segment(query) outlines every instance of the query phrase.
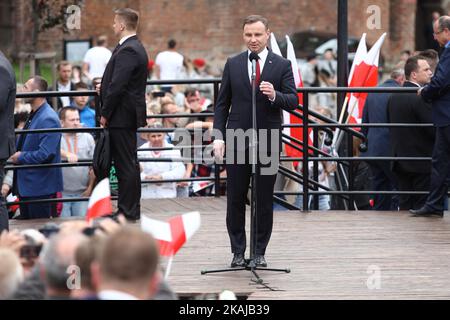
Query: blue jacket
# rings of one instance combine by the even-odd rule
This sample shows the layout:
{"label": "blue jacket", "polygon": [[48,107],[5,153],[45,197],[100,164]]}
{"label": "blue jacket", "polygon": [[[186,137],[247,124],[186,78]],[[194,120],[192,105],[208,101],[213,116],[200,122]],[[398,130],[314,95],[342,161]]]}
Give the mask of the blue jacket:
{"label": "blue jacket", "polygon": [[450,48],[445,48],[440,58],[440,61],[432,78],[430,83],[424,87],[421,93],[423,99],[427,102],[432,103],[432,119],[435,126],[440,127],[450,125]]}
{"label": "blue jacket", "polygon": [[[362,123],[388,123],[387,114],[387,107],[389,98],[392,93],[369,93],[364,106],[363,113]],[[390,156],[391,150],[389,132],[389,128],[362,128],[361,132],[365,134],[367,138],[367,151],[361,156],[369,157],[386,156]],[[401,87],[396,81],[389,79],[377,87]]]}
{"label": "blue jacket", "polygon": [[[46,168],[44,169],[39,168],[35,169],[21,169],[16,171],[17,177],[17,184],[19,195],[27,197],[35,197],[53,194],[63,190],[62,172],[61,168]],[[32,133],[25,136],[18,161],[19,165],[32,164],[61,163],[61,154],[60,147],[61,133]],[[28,129],[37,129],[60,128],[60,122],[56,113],[46,101],[36,112],[30,123]]]}

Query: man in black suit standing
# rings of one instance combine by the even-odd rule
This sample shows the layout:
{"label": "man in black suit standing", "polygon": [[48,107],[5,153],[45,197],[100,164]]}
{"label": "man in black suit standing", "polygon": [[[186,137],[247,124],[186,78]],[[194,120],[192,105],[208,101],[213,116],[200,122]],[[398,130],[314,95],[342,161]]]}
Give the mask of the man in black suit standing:
{"label": "man in black suit standing", "polygon": [[128,8],[115,10],[114,26],[114,33],[120,40],[107,65],[99,88],[100,92],[101,115],[100,122],[102,126],[109,129],[111,148],[111,153],[117,171],[119,191],[118,200],[118,213],[124,214],[128,220],[138,220],[140,216],[140,202],[141,190],[139,165],[137,159],[137,150],[136,131],[138,127],[144,127],[146,123],[146,112],[145,93],[147,77],[147,68],[148,58],[145,50],[136,35],[139,17],[137,12]]}
{"label": "man in black suit standing", "polygon": [[[391,156],[396,157],[431,157],[433,145],[435,140],[435,132],[434,128],[424,127],[393,127],[389,129],[391,148]],[[388,122],[393,123],[432,123],[431,110],[431,105],[422,100],[416,93],[394,93],[389,100],[387,106],[387,111]],[[399,191],[424,191],[429,190],[431,169],[431,163],[424,161],[408,161],[394,160],[391,168],[397,179]],[[402,87],[408,88],[419,88],[429,83],[432,75],[431,68],[425,57],[419,56],[413,56],[406,61],[405,68],[405,75],[407,80]],[[424,205],[427,197],[426,195],[399,195],[399,206],[400,210],[418,209]]]}
{"label": "man in black suit standing", "polygon": [[[0,50],[0,127],[2,131],[2,138],[0,138],[0,182],[2,182],[4,177],[4,167],[7,160],[11,155],[15,153],[14,113],[14,111],[16,92],[16,81],[13,69],[10,63]],[[5,204],[5,199],[0,193],[0,234],[3,230],[8,229],[8,215]]]}
{"label": "man in black suit standing", "polygon": [[[232,136],[239,128],[245,131],[252,128],[252,88],[251,84],[252,64],[249,59],[252,53],[257,54],[256,77],[257,88],[256,99],[256,118],[258,130],[266,129],[270,138],[272,130],[279,132],[282,124],[281,109],[293,110],[298,106],[298,100],[292,70],[290,62],[267,49],[267,44],[270,34],[267,18],[255,15],[245,18],[243,25],[243,39],[249,49],[229,59],[224,68],[221,85],[215,109],[214,129],[222,135],[214,141],[214,152],[217,160],[221,160],[225,153],[225,142],[226,132]],[[245,216],[245,205],[250,181],[252,166],[248,161],[249,155],[248,144],[229,148],[235,144],[227,140],[227,216],[226,221],[231,244],[231,250],[234,255],[230,267],[245,266],[244,254],[246,247]],[[257,266],[267,266],[264,255],[272,232],[273,216],[273,192],[276,174],[264,174],[262,166],[258,174],[257,203],[256,207],[257,223],[255,262]],[[264,145],[260,139],[259,149],[271,153],[272,148],[268,145]],[[245,164],[236,163],[233,159],[245,155]],[[279,152],[274,150],[270,158],[279,157]],[[277,138],[278,150],[282,150]]]}
{"label": "man in black suit standing", "polygon": [[441,55],[440,60],[435,73],[429,84],[417,92],[424,100],[432,103],[432,117],[433,123],[436,128],[436,139],[432,156],[432,168],[430,190],[427,200],[424,206],[417,210],[410,210],[416,216],[438,216],[443,217],[444,203],[448,190],[448,179],[450,159],[450,16],[441,16],[434,24],[433,34],[435,39],[444,50]]}
{"label": "man in black suit standing", "polygon": [[[360,156],[365,157],[387,157],[390,153],[389,128],[372,128],[364,127],[361,131],[367,138],[367,151]],[[369,93],[366,100],[363,111],[362,123],[387,123],[387,103],[392,93]],[[389,163],[385,161],[375,160],[373,161],[366,161],[370,168],[370,178],[373,190],[379,191],[384,190],[389,191],[393,191],[397,189],[397,182],[395,176],[392,174]],[[388,210],[397,210],[398,206],[397,197],[389,195],[374,195],[374,204],[372,209],[377,211]],[[398,87],[403,85],[405,78],[403,69],[394,69],[391,73],[391,77],[377,87],[383,88]]]}

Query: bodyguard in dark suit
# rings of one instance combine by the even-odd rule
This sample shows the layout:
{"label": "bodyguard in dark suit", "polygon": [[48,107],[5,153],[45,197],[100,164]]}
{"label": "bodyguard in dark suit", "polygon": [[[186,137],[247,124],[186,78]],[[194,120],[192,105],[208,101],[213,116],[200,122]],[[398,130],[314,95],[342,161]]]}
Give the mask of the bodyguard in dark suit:
{"label": "bodyguard in dark suit", "polygon": [[[390,153],[389,128],[373,128],[363,127],[362,131],[367,137],[367,151],[360,156],[365,157],[388,157]],[[362,123],[387,123],[387,102],[392,93],[369,93],[363,111]],[[367,162],[370,168],[370,178],[373,190],[380,191],[392,191],[397,189],[397,182],[395,177],[391,171],[389,162],[376,160]],[[398,205],[396,199],[390,195],[375,195],[373,210],[397,210]],[[378,86],[381,87],[398,87],[402,85],[404,81],[404,71],[396,69],[391,74],[391,78]]]}
{"label": "bodyguard in dark suit", "polygon": [[[245,19],[243,26],[243,38],[249,50],[228,59],[224,69],[221,85],[215,110],[214,123],[214,129],[220,131],[224,140],[227,130],[243,129],[244,131],[252,128],[252,98],[251,75],[252,66],[249,57],[250,53],[255,53],[259,56],[256,72],[257,89],[256,104],[256,118],[258,130],[265,129],[280,131],[282,122],[281,109],[294,110],[298,104],[298,100],[290,62],[267,49],[267,42],[270,35],[267,19],[260,16],[250,16]],[[232,150],[228,147],[232,144],[227,140],[227,216],[226,221],[231,244],[231,250],[234,255],[231,265],[233,267],[245,265],[244,256],[246,248],[245,215],[245,206],[252,168],[251,164],[247,161],[242,165],[231,160],[240,155],[245,155],[247,160],[249,151],[248,144],[238,145]],[[276,174],[267,175],[259,171],[258,175],[257,202],[257,217],[256,254],[255,259],[256,265],[267,266],[264,256],[272,231],[273,217],[273,192]],[[214,151],[217,158],[222,158],[225,152],[225,141],[216,138],[214,145]],[[272,149],[268,146],[260,141],[259,148],[271,154]],[[272,157],[279,157],[279,152],[273,151]]]}
{"label": "bodyguard in dark suit", "polygon": [[[2,131],[2,138],[0,138],[0,182],[3,182],[4,174],[4,167],[7,160],[15,151],[14,117],[14,111],[16,92],[16,81],[13,69],[10,63],[0,50],[0,127]],[[5,204],[5,198],[0,193],[0,234],[4,229],[8,229],[8,215]]]}
{"label": "bodyguard in dark suit", "polygon": [[426,102],[432,102],[432,119],[436,129],[436,139],[432,156],[432,167],[430,191],[425,205],[421,208],[417,210],[410,210],[414,215],[423,216],[430,216],[432,215],[443,216],[445,198],[448,191],[448,185],[447,181],[449,172],[450,158],[450,16],[442,16],[434,23],[434,37],[441,47],[445,48],[442,53],[440,60],[435,73],[430,83],[418,92]]}
{"label": "bodyguard in dark suit", "polygon": [[145,50],[136,35],[138,24],[138,13],[130,8],[115,10],[114,33],[120,38],[119,44],[114,51],[105,69],[100,88],[101,117],[100,122],[102,126],[109,128],[111,145],[111,153],[117,171],[119,191],[118,200],[118,213],[123,213],[128,220],[136,220],[140,218],[140,208],[141,186],[139,165],[137,159],[137,152],[136,129],[146,125],[146,115],[145,92],[147,76],[147,68],[148,58]]}
{"label": "bodyguard in dark suit", "polygon": [[[435,138],[435,132],[434,128],[421,127],[393,127],[388,129],[390,130],[390,138],[392,151],[391,156],[396,157],[431,157]],[[431,110],[431,105],[422,100],[416,93],[397,93],[392,95],[388,102],[388,119],[390,123],[432,123]],[[426,161],[399,161],[397,160],[392,162],[392,170],[397,177],[398,187],[399,191],[428,191],[430,184],[431,164]],[[405,75],[407,80],[402,87],[409,88],[419,88],[426,84],[430,81],[432,74],[431,68],[426,59],[420,56],[413,56],[406,61],[405,68]],[[399,195],[399,204],[400,210],[419,209],[424,205],[427,197],[426,195]]]}

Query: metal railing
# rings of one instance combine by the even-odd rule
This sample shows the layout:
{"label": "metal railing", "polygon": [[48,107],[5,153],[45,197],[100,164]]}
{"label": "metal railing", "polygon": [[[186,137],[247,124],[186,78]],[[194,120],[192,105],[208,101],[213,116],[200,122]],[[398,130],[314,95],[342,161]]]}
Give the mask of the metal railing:
{"label": "metal railing", "polygon": [[[390,161],[394,160],[411,161],[431,161],[430,157],[354,157],[352,140],[355,136],[365,142],[366,137],[354,128],[407,127],[429,127],[433,124],[398,124],[386,123],[364,124],[341,124],[309,109],[309,95],[313,93],[328,92],[413,93],[418,90],[414,88],[298,88],[297,91],[303,93],[303,105],[290,112],[303,119],[303,124],[282,125],[283,128],[303,128],[303,141],[282,134],[282,142],[303,153],[303,157],[281,157],[280,162],[302,162],[302,168],[301,172],[292,171],[280,165],[279,174],[302,184],[303,190],[298,192],[276,191],[274,195],[274,200],[290,209],[300,209],[307,212],[310,208],[308,203],[311,195],[313,199],[313,208],[318,209],[318,195],[326,194],[338,196],[348,203],[351,210],[355,195],[366,195],[381,194],[385,195],[402,194],[422,194],[426,192],[410,191],[362,191],[354,190],[354,180],[353,173],[355,161]],[[341,170],[347,171],[347,190],[341,185],[341,190],[333,190],[318,183],[318,165],[319,161],[334,161],[341,165]],[[321,150],[318,144],[318,135],[321,130],[329,137],[333,135],[337,127],[347,136],[346,156],[334,156]],[[98,98],[95,90],[60,92],[56,91],[33,93],[18,93],[17,98],[35,97],[74,96],[95,96],[96,109],[98,105]],[[30,168],[66,167],[75,166],[92,166],[92,159],[79,159],[78,163],[69,163],[65,160],[60,163],[31,165],[15,165],[8,162],[5,169],[10,170],[16,170]],[[153,81],[148,81],[147,85],[178,84],[212,84],[214,89],[213,100],[215,105],[219,89],[220,79],[214,77],[213,79]],[[214,181],[216,198],[220,196],[220,183],[227,179],[220,176],[220,165],[214,164],[214,177],[163,180],[159,181],[143,181],[144,184],[151,183],[192,181]],[[16,134],[27,134],[57,132],[97,132],[104,129],[98,128],[61,129],[16,130]],[[213,113],[162,114],[148,116],[148,118],[199,117],[213,116]],[[62,198],[24,201],[20,203],[87,201],[88,198],[81,197],[77,198]],[[279,197],[288,195],[303,195],[302,208],[297,207]],[[185,162],[196,160],[191,158],[165,159],[140,158],[139,161],[181,161]],[[172,128],[146,129],[138,129],[138,132],[175,132]],[[308,138],[310,128],[313,132],[313,145],[303,144]],[[195,148],[204,148],[206,145],[194,145],[190,146],[175,147],[172,149]],[[144,150],[167,150],[171,148],[147,148]],[[312,117],[325,123],[320,124],[309,118]],[[308,163],[313,161],[312,175]],[[18,203],[6,203],[12,205]],[[195,130],[191,129],[191,133]]]}

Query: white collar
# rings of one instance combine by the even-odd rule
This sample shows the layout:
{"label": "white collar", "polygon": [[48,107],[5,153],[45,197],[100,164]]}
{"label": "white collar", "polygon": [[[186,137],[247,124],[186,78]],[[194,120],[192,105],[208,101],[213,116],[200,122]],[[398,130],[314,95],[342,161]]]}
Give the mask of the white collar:
{"label": "white collar", "polygon": [[405,80],[415,85],[420,88],[421,87],[423,87],[421,85],[415,82],[410,80]]}
{"label": "white collar", "polygon": [[[258,55],[261,61],[261,64],[264,65],[265,61],[266,60],[268,55],[268,50],[266,46]],[[249,51],[248,49],[248,54],[247,56],[249,57],[251,53],[250,49]]]}
{"label": "white collar", "polygon": [[119,44],[122,45],[127,39],[131,37],[136,36],[136,34],[133,34],[125,36],[120,39]]}
{"label": "white collar", "polygon": [[68,89],[68,91],[70,91],[71,83],[71,81],[70,81],[66,84],[62,84],[62,83],[58,81],[58,88]]}
{"label": "white collar", "polygon": [[[262,74],[265,63],[268,56],[268,52],[269,52],[267,48],[263,48],[265,49],[258,54],[258,55],[260,59],[259,65],[261,74]],[[247,60],[248,75],[251,82],[252,72],[252,64],[250,60],[248,58]],[[247,52],[247,57],[249,57],[249,56],[251,52],[249,49]]]}
{"label": "white collar", "polygon": [[134,296],[124,292],[115,290],[103,290],[98,293],[98,297],[102,300],[139,300],[138,298]]}

